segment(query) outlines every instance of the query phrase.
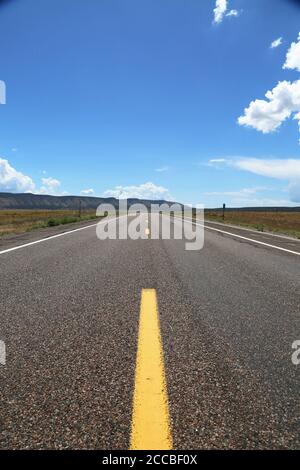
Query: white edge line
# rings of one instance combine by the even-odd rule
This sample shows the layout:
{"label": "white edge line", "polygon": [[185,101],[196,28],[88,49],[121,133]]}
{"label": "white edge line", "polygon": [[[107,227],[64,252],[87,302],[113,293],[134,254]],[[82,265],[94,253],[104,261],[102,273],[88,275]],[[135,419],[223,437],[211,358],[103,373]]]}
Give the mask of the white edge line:
{"label": "white edge line", "polygon": [[[199,223],[193,222],[194,221],[186,219],[186,220],[192,224],[194,224],[205,228],[206,229],[218,232],[235,237],[241,239],[272,248],[292,254],[299,256],[300,256],[300,252],[296,252],[285,248],[280,247],[257,240],[249,238],[239,235],[225,231],[204,225]],[[180,217],[175,217],[178,218]]]}
{"label": "white edge line", "polygon": [[[64,236],[93,227],[97,226],[99,223],[103,223],[109,221],[109,222],[117,219],[117,217],[112,217],[114,218],[102,220],[96,223],[83,227],[82,227],[65,232],[54,235],[37,240],[24,244],[13,247],[0,251],[0,255],[14,251],[30,246],[40,243],[45,242],[52,239],[58,238]],[[125,216],[121,216],[118,218],[120,218]]]}
{"label": "white edge line", "polygon": [[256,235],[268,236],[276,238],[284,239],[288,240],[292,243],[300,243],[300,239],[295,238],[284,234],[275,233],[267,231],[261,231],[252,229],[247,227],[228,224],[220,222],[212,221],[208,219],[205,219],[205,223],[218,225],[219,226],[225,227],[229,229],[235,229],[244,231],[252,233]]}

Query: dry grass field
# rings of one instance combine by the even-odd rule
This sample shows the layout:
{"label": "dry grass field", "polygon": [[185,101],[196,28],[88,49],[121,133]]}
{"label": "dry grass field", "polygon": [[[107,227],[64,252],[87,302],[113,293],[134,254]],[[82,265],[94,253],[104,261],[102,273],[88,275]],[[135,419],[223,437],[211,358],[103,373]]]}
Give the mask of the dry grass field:
{"label": "dry grass field", "polygon": [[[82,211],[80,218],[78,210],[0,210],[0,237],[6,234],[21,233],[37,229],[76,222],[84,220],[96,219],[95,210]],[[259,231],[270,231],[289,235],[300,239],[300,212],[266,211],[257,211],[227,210],[225,216],[225,223],[229,224],[238,225],[255,229]],[[223,222],[221,211],[211,211],[207,210],[204,217],[208,220]]]}
{"label": "dry grass field", "polygon": [[94,219],[96,218],[95,211],[82,211],[81,217],[79,217],[79,212],[74,210],[0,210],[0,236],[13,233],[20,233],[42,228],[85,220]]}
{"label": "dry grass field", "polygon": [[[300,212],[267,211],[246,211],[238,210],[234,211],[228,210],[225,214],[225,218],[224,222],[228,224],[238,225],[250,228],[253,228],[259,231],[269,231],[289,235],[300,239]],[[221,211],[205,211],[205,218],[208,220],[223,222]]]}

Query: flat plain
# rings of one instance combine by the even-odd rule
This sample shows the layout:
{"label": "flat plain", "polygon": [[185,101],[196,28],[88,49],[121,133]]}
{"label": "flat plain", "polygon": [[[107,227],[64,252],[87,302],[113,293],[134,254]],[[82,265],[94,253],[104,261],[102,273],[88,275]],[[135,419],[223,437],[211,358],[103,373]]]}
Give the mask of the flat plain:
{"label": "flat plain", "polygon": [[[300,238],[300,212],[272,211],[254,211],[230,210],[225,213],[224,223],[242,226],[243,227],[253,228],[261,232],[267,231],[292,236],[296,238]],[[222,211],[206,210],[205,215],[206,219],[212,221],[223,222]]]}

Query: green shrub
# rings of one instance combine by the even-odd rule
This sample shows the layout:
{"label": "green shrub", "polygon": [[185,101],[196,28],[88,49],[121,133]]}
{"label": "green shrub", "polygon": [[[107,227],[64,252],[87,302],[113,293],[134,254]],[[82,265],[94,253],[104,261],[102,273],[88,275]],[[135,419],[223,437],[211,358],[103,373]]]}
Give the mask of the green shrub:
{"label": "green shrub", "polygon": [[78,218],[76,217],[65,217],[61,219],[60,222],[60,223],[64,225],[65,224],[76,222],[78,221]]}
{"label": "green shrub", "polygon": [[50,227],[56,226],[59,225],[59,221],[56,219],[52,219],[54,218],[50,219],[49,219],[47,223],[47,226]]}

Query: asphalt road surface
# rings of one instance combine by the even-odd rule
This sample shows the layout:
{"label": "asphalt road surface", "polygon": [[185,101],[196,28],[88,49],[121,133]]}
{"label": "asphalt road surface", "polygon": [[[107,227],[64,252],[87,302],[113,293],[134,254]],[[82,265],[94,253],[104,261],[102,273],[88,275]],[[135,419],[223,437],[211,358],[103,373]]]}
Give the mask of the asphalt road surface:
{"label": "asphalt road surface", "polygon": [[[204,249],[197,251],[185,251],[185,240],[150,240],[152,228],[145,217],[142,228],[146,237],[139,240],[98,240],[95,226],[85,226],[80,230],[31,244],[45,236],[62,233],[62,228],[46,232],[36,232],[0,242],[0,338],[6,345],[6,364],[0,366],[0,448],[6,449],[128,449],[131,445],[131,433],[135,418],[138,433],[143,425],[139,412],[146,414],[152,397],[143,394],[143,368],[152,367],[165,394],[157,409],[158,421],[162,414],[169,433],[162,445],[171,445],[175,449],[300,449],[299,403],[300,367],[292,364],[293,342],[300,339],[300,241],[210,224],[206,224]],[[152,327],[142,322],[142,310],[145,321],[153,322],[153,348],[147,344],[147,331]],[[132,411],[135,400],[140,409],[134,419]],[[136,372],[137,355],[140,354],[140,377]]]}

